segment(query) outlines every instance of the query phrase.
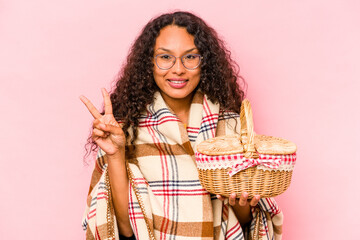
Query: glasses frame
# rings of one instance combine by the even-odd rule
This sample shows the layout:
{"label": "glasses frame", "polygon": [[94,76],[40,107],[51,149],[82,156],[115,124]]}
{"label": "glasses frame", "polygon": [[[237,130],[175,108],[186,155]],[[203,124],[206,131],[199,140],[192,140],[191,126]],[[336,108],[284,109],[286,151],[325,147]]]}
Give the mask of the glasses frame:
{"label": "glasses frame", "polygon": [[[182,56],[178,57],[174,56],[175,55],[164,53],[166,54],[159,54],[154,57],[155,61],[155,63],[159,69],[164,70],[168,70],[172,68],[175,64],[178,58],[180,58],[182,64],[185,68],[189,70],[193,70],[199,67],[202,61],[203,57],[199,54],[192,53],[186,54]],[[175,59],[170,67],[166,68],[162,68],[158,65],[157,61],[157,57],[162,56],[164,55],[168,55],[171,56]],[[195,55],[199,57],[201,57],[200,58],[199,62],[197,66],[193,68],[189,68],[184,65],[184,61],[183,58],[189,55]]]}

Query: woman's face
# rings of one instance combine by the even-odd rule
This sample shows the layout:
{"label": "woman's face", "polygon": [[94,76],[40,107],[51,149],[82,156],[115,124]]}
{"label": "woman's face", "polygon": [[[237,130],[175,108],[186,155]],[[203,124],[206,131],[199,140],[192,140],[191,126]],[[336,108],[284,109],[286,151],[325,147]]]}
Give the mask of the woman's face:
{"label": "woman's face", "polygon": [[[191,100],[192,94],[200,81],[200,67],[190,70],[184,67],[180,58],[177,58],[175,63],[169,70],[162,70],[156,65],[154,59],[154,70],[153,72],[155,81],[160,90],[165,101],[169,103],[169,101],[173,102],[179,100]],[[172,25],[170,25],[163,28],[160,32],[159,36],[157,37],[154,49],[154,57],[159,54],[170,54],[176,57],[181,57],[188,53],[196,54],[200,54],[194,43],[194,37],[188,33],[185,28]]]}

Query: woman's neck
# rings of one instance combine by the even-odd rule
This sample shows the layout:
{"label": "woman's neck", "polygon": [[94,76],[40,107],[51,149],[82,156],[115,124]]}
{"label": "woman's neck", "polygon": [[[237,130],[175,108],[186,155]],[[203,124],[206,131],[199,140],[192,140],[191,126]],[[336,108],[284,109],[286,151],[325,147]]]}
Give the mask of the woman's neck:
{"label": "woman's neck", "polygon": [[192,100],[194,94],[193,93],[182,99],[175,99],[168,96],[164,94],[161,95],[168,106],[176,115],[180,120],[183,123],[187,125],[188,123],[189,113]]}

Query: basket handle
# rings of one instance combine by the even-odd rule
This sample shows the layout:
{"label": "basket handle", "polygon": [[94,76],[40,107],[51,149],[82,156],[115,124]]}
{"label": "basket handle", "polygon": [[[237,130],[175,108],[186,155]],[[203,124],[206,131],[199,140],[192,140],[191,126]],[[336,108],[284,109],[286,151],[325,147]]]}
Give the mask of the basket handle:
{"label": "basket handle", "polygon": [[244,156],[247,158],[257,158],[259,157],[255,149],[254,140],[255,134],[253,130],[253,119],[251,107],[249,100],[245,99],[242,102],[240,110],[240,115],[241,129],[239,139],[243,146],[244,150]]}

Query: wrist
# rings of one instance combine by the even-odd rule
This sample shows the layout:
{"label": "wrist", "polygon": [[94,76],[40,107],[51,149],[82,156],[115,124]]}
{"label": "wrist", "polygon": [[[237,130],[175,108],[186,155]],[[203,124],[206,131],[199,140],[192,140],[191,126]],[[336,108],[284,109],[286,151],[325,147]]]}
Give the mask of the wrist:
{"label": "wrist", "polygon": [[120,151],[120,150],[112,154],[106,154],[108,159],[109,163],[112,162],[124,162],[125,160],[125,151]]}
{"label": "wrist", "polygon": [[251,206],[248,204],[245,206],[240,206],[238,203],[233,206],[232,207],[236,216],[239,221],[241,225],[244,225],[248,223],[252,220]]}

